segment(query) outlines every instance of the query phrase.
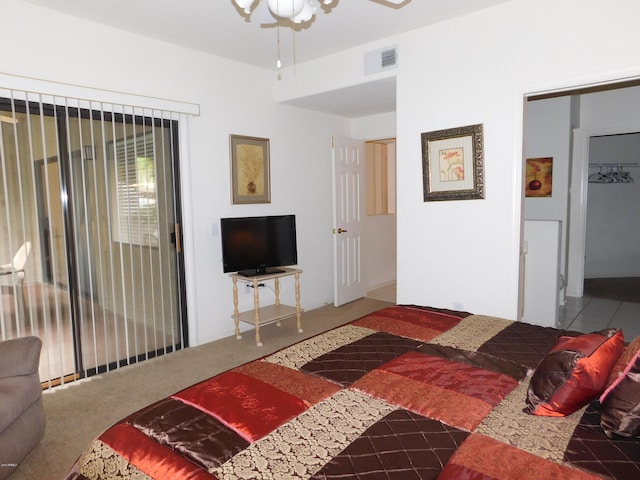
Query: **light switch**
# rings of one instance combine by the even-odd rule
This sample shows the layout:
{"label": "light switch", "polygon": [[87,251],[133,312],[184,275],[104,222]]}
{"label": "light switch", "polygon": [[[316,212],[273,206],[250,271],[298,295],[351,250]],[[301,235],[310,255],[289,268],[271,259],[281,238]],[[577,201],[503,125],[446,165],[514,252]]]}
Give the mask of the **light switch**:
{"label": "light switch", "polygon": [[219,235],[219,228],[217,223],[212,223],[210,227],[210,232],[212,237],[215,237]]}

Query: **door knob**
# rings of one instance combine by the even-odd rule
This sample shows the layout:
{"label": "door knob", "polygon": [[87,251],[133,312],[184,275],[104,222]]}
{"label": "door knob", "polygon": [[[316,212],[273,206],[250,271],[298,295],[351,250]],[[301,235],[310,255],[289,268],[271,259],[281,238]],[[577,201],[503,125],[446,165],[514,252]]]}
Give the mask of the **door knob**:
{"label": "door knob", "polygon": [[[346,229],[338,228],[337,231],[338,234],[345,233],[348,231]],[[334,231],[335,233],[335,230]]]}

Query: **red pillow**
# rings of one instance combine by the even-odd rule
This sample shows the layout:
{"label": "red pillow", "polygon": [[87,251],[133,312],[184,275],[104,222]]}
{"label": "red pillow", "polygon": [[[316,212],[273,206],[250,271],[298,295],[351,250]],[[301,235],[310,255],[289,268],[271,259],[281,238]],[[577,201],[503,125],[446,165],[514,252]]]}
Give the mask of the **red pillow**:
{"label": "red pillow", "polygon": [[524,411],[531,414],[545,416],[566,416],[581,408],[599,395],[606,387],[610,372],[624,350],[623,332],[618,329],[610,329],[574,337],[561,337],[553,348],[541,361],[531,378],[526,401],[528,406]]}

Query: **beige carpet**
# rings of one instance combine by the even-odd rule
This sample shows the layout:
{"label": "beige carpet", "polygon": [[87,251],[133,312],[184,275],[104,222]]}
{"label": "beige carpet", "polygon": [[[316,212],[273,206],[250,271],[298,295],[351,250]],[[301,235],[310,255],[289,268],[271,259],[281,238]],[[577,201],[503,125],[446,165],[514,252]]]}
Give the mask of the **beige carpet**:
{"label": "beige carpet", "polygon": [[274,324],[260,328],[263,347],[256,347],[253,331],[246,331],[239,341],[233,336],[193,348],[183,350],[91,378],[45,393],[43,397],[47,425],[44,438],[39,445],[20,465],[10,480],[63,479],[66,474],[87,444],[104,430],[132,412],[213,375],[271,353],[286,346],[337,326],[389,305],[389,303],[375,299],[365,298],[338,308],[327,306],[304,313],[302,319],[304,334],[298,334],[294,319],[285,320],[279,328]]}

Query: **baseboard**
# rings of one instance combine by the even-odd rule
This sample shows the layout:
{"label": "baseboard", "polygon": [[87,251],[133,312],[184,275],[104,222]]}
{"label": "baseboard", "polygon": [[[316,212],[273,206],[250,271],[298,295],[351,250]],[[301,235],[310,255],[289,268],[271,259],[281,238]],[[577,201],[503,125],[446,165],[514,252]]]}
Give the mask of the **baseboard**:
{"label": "baseboard", "polygon": [[373,285],[367,287],[367,293],[378,289],[383,288],[397,284],[395,279],[384,283]]}
{"label": "baseboard", "polygon": [[585,275],[584,280],[596,279],[605,279],[626,278],[640,278],[640,274],[635,273],[633,274],[610,274],[606,275],[590,276],[586,277]]}

